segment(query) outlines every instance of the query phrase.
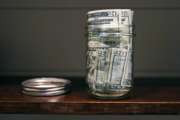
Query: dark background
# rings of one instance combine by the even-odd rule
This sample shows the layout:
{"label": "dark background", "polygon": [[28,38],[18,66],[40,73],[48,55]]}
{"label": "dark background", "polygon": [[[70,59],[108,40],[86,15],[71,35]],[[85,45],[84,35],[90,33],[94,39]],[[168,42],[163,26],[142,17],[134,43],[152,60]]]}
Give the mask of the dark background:
{"label": "dark background", "polygon": [[180,14],[180,1],[176,0],[0,0],[0,53],[1,57],[0,62],[0,75],[23,76],[29,75],[64,76],[85,76],[85,53],[87,41],[85,35],[86,13],[88,10],[104,8],[133,8],[135,11],[135,17],[134,19],[136,27],[135,48],[135,76],[145,77],[146,76],[179,76],[180,70],[180,51],[179,46],[180,42],[179,38]]}
{"label": "dark background", "polygon": [[[180,25],[180,1],[176,0],[0,0],[0,76],[76,76],[85,76],[85,53],[87,41],[85,34],[86,12],[90,10],[104,8],[133,8],[135,11],[135,17],[134,19],[136,28],[135,47],[135,54],[134,58],[135,72],[136,77],[180,77],[180,51],[179,47],[180,43],[180,33],[179,29]],[[10,117],[11,119],[16,118],[25,118],[29,119],[34,118],[40,119],[49,118],[41,116],[17,115],[1,115],[0,117],[3,119]],[[144,119],[144,117],[136,116],[135,118],[131,116],[123,119]],[[111,117],[106,119],[121,119],[121,117]],[[158,118],[150,116],[145,116],[145,118],[153,119]],[[69,118],[66,116],[61,116],[65,119],[71,119],[73,116]],[[59,119],[60,116],[54,116],[54,119]],[[159,119],[168,119],[169,117],[162,117]],[[80,117],[80,119],[84,119],[84,117]],[[175,119],[178,117],[171,117]],[[88,119],[91,119],[90,115]]]}

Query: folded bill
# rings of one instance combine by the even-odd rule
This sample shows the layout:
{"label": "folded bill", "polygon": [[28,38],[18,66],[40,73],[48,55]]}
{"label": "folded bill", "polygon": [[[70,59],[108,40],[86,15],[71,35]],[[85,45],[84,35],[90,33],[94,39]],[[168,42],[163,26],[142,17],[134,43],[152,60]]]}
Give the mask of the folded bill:
{"label": "folded bill", "polygon": [[90,89],[101,92],[101,93],[106,92],[110,92],[124,91],[125,89],[124,88],[128,87],[128,88],[132,87],[132,55],[133,25],[133,11],[129,9],[107,9],[103,10],[97,10],[88,12],[88,40],[87,63],[87,68],[88,72],[87,75],[87,79]]}

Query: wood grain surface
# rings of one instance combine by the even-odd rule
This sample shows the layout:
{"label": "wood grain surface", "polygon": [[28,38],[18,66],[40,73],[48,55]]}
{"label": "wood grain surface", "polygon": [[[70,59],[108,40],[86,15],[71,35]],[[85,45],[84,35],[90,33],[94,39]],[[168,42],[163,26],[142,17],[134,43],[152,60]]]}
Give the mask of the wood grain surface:
{"label": "wood grain surface", "polygon": [[21,89],[20,82],[26,78],[13,78],[9,79],[9,78],[4,77],[0,79],[0,113],[14,113],[37,114],[180,114],[180,94],[179,79],[153,79],[147,78],[139,79],[135,79],[134,89],[131,97],[127,99],[119,100],[100,100],[93,98],[88,94],[87,90],[87,86],[84,78],[70,78],[73,82],[73,86],[71,92],[65,95],[49,97],[34,97],[21,94]]}

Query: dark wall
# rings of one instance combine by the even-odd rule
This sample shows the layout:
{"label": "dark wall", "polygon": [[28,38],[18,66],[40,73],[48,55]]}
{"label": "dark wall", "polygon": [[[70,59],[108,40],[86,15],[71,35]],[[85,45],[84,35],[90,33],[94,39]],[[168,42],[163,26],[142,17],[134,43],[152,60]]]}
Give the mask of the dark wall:
{"label": "dark wall", "polygon": [[85,75],[85,53],[87,40],[85,37],[85,32],[86,12],[91,9],[108,8],[134,8],[135,12],[136,37],[135,38],[135,76],[179,76],[180,70],[180,51],[179,47],[180,41],[179,33],[180,21],[180,2],[176,0],[123,0],[98,0],[0,0],[0,53],[1,57],[0,62],[0,75],[62,75],[81,76]]}

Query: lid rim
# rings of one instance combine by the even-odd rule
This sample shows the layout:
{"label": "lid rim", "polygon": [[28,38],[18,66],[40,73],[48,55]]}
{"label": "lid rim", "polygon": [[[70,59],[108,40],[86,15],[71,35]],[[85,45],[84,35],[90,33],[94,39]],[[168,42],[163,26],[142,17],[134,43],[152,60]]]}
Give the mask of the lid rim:
{"label": "lid rim", "polygon": [[[21,84],[23,87],[30,88],[45,89],[52,88],[63,87],[71,85],[71,81],[66,79],[58,78],[48,77],[50,78],[46,77],[48,78],[34,78],[23,81]],[[49,87],[48,85],[49,83]],[[46,86],[43,86],[44,85]]]}

